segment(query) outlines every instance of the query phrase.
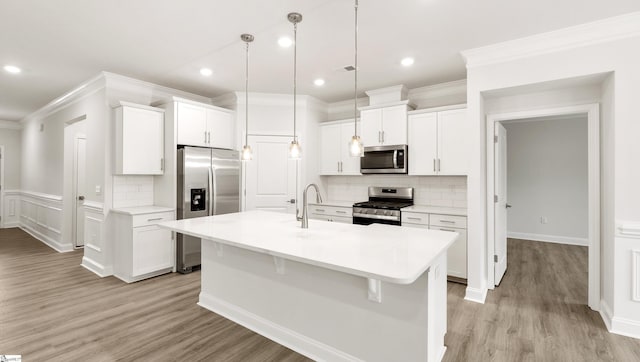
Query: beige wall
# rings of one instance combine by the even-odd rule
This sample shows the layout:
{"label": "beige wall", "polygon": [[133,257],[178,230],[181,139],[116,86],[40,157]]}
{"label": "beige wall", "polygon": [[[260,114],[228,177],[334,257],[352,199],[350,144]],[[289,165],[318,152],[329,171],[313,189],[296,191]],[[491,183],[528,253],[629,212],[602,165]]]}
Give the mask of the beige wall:
{"label": "beige wall", "polygon": [[0,129],[0,146],[4,146],[5,152],[3,156],[4,160],[4,183],[4,190],[16,190],[20,189],[21,175],[20,167],[21,157],[21,130],[7,129]]}

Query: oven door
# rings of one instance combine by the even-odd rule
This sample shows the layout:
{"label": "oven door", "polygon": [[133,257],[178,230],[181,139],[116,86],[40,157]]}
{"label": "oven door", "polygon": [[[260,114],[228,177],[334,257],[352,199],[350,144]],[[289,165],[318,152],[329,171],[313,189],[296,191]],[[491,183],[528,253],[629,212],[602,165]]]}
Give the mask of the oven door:
{"label": "oven door", "polygon": [[365,147],[364,156],[360,159],[361,163],[361,174],[407,174],[407,145],[393,145],[391,146],[385,146]]}
{"label": "oven door", "polygon": [[353,219],[353,224],[362,225],[370,225],[374,223],[393,225],[401,226],[401,223],[399,220],[395,220],[377,219],[366,217],[362,217],[354,216]]}

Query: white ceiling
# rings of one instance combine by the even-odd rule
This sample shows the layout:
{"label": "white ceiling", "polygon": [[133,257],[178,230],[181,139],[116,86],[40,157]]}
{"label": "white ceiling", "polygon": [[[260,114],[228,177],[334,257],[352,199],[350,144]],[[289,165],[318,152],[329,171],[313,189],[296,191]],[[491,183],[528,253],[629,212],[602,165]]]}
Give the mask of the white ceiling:
{"label": "white ceiling", "polygon": [[[285,15],[293,10],[302,13],[303,20],[298,27],[298,92],[330,102],[353,98],[353,74],[342,71],[342,66],[353,64],[353,0],[82,0],[0,0],[0,65],[13,64],[23,68],[22,74],[12,75],[0,70],[0,120],[17,121],[103,70],[211,97],[231,91],[244,89],[244,43],[238,38],[242,32],[252,33],[256,39],[250,49],[250,92],[292,93],[293,48],[279,48],[276,40],[283,35],[292,35],[293,30]],[[359,17],[359,95],[365,90],[400,84],[412,88],[465,78],[466,74],[460,51],[640,10],[640,0],[621,0],[360,0]],[[398,64],[405,55],[417,59],[413,67],[405,68]],[[206,78],[198,74],[201,67],[213,68],[213,76]],[[320,89],[311,83],[317,76],[326,79],[326,85]]]}

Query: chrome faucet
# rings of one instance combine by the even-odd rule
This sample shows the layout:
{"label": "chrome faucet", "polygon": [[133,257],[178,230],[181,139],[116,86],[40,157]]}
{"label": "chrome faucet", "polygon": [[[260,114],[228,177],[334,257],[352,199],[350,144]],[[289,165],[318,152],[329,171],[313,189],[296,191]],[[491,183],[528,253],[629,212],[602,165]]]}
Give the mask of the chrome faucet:
{"label": "chrome faucet", "polygon": [[309,188],[312,187],[315,189],[316,197],[316,203],[322,203],[322,198],[319,189],[317,185],[312,183],[306,186],[303,193],[303,203],[302,216],[300,217],[297,216],[297,220],[301,222],[301,228],[308,228],[308,202],[307,193]]}

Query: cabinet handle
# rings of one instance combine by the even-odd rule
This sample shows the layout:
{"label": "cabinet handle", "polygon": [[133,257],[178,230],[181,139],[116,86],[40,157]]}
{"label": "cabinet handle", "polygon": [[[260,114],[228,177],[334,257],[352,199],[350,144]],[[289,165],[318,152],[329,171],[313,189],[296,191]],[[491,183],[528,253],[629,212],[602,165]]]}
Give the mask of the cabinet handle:
{"label": "cabinet handle", "polygon": [[443,228],[441,228],[437,229],[443,231],[456,232],[456,230]]}
{"label": "cabinet handle", "polygon": [[207,131],[204,131],[204,142],[206,145],[207,141]]}
{"label": "cabinet handle", "polygon": [[382,133],[382,142],[384,145],[385,139],[384,141],[385,137],[384,138],[385,134],[385,131],[380,132]]}
{"label": "cabinet handle", "polygon": [[343,172],[343,163],[341,160],[340,165],[340,172]]}
{"label": "cabinet handle", "polygon": [[441,161],[438,157],[437,161],[438,159],[437,163],[438,167],[438,172],[442,171],[441,170],[440,163],[441,165]]}
{"label": "cabinet handle", "polygon": [[160,161],[160,170],[163,171],[164,171],[164,158],[161,158]]}
{"label": "cabinet handle", "polygon": [[381,143],[382,143],[381,136],[381,131],[379,131],[378,134],[378,142]]}
{"label": "cabinet handle", "polygon": [[208,141],[206,142],[210,144],[211,142],[211,136],[210,132],[207,132],[208,136]]}
{"label": "cabinet handle", "polygon": [[346,214],[348,212],[345,211],[337,210],[334,212],[342,214]]}
{"label": "cabinet handle", "polygon": [[154,221],[158,221],[164,219],[161,217],[157,218],[155,218],[147,219],[148,222]]}
{"label": "cabinet handle", "polygon": [[436,160],[434,157],[433,162],[433,171],[436,172]]}
{"label": "cabinet handle", "polygon": [[316,209],[316,212],[325,212],[325,210],[323,209]]}
{"label": "cabinet handle", "polygon": [[422,221],[422,219],[417,217],[407,217],[407,219],[412,220]]}
{"label": "cabinet handle", "polygon": [[340,170],[340,163],[338,160],[337,165],[337,171],[339,174]]}
{"label": "cabinet handle", "polygon": [[455,221],[445,220],[439,220],[440,222],[445,223],[455,224],[456,223]]}

